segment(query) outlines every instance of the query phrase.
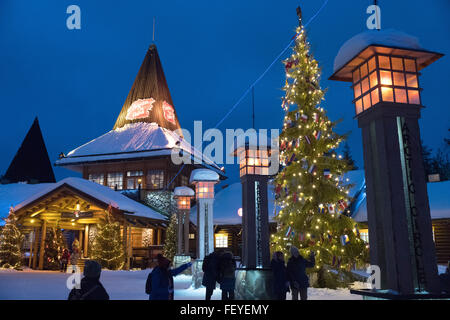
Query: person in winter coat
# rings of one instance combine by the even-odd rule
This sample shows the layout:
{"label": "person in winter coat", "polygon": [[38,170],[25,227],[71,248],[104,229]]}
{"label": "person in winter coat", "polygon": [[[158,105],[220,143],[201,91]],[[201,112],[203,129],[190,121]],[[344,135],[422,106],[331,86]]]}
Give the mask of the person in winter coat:
{"label": "person in winter coat", "polygon": [[80,257],[80,256],[79,252],[77,248],[74,248],[72,254],[70,256],[70,260],[72,271],[72,273],[75,273],[77,271],[77,267],[78,261]]}
{"label": "person in winter coat", "polygon": [[273,294],[276,300],[286,300],[286,294],[289,290],[289,285],[285,263],[283,254],[280,250],[273,253],[273,258],[271,261],[271,267],[273,274]]}
{"label": "person in winter coat", "polygon": [[311,268],[315,266],[315,255],[312,251],[308,260],[307,260],[301,256],[297,248],[292,245],[290,249],[291,256],[287,264],[287,274],[291,289],[292,295],[292,300],[298,300],[299,293],[301,300],[307,300],[307,289],[309,286],[309,280],[306,274],[306,268]]}
{"label": "person in winter coat", "polygon": [[220,288],[222,291],[222,300],[234,300],[235,278],[236,262],[231,252],[226,252],[222,254],[219,263],[219,277],[218,281],[220,284]]}
{"label": "person in winter coat", "polygon": [[153,270],[148,277],[147,281],[151,281],[151,290],[149,296],[149,300],[173,300],[174,296],[173,294],[174,292],[173,277],[184,271],[186,269],[192,266],[191,262],[184,264],[179,267],[174,269],[170,269],[171,261],[163,256],[162,254],[157,254],[158,265]]}
{"label": "person in winter coat", "polygon": [[68,300],[109,300],[109,296],[102,284],[99,281],[101,273],[101,267],[99,263],[95,261],[91,260],[87,260],[85,263],[83,275],[85,276],[81,281],[81,288],[79,289],[73,288],[69,294]]}
{"label": "person in winter coat", "polygon": [[206,300],[210,300],[214,290],[216,287],[216,283],[218,279],[219,269],[219,264],[220,254],[217,252],[212,252],[211,254],[207,255],[204,259],[202,266],[203,274],[202,285],[206,286]]}
{"label": "person in winter coat", "polygon": [[70,254],[68,250],[68,249],[65,248],[63,251],[61,258],[61,272],[64,272],[64,274],[67,270],[67,266],[70,258]]}

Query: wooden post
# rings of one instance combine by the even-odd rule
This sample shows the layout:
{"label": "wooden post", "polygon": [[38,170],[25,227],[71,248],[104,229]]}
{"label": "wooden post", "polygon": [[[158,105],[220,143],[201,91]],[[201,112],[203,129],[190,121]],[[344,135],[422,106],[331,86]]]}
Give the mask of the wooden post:
{"label": "wooden post", "polygon": [[127,250],[127,269],[130,269],[131,265],[132,251],[132,231],[130,226],[128,229],[128,233]]}
{"label": "wooden post", "polygon": [[162,243],[162,232],[161,228],[158,228],[157,231],[157,245],[161,245]]}
{"label": "wooden post", "polygon": [[129,269],[128,266],[128,258],[127,241],[127,233],[128,229],[125,223],[124,222],[123,229],[123,233],[122,238],[123,236],[123,244],[125,259],[125,269]]}
{"label": "wooden post", "polygon": [[[29,258],[28,267],[31,268],[32,262],[33,250],[35,239],[35,228],[33,228],[32,235],[30,231],[30,249]],[[32,236],[34,237],[31,237]]]}
{"label": "wooden post", "polygon": [[39,228],[35,228],[35,237],[33,255],[32,261],[33,260],[32,264],[32,268],[35,269],[36,269],[38,252],[39,236]]}
{"label": "wooden post", "polygon": [[83,256],[82,252],[83,250],[83,231],[81,230],[79,230],[79,234],[78,239],[79,242],[80,258],[84,257]]}
{"label": "wooden post", "polygon": [[87,258],[88,256],[88,250],[89,234],[89,225],[87,224],[85,225],[84,236],[84,257]]}
{"label": "wooden post", "polygon": [[41,239],[39,257],[39,263],[38,268],[39,270],[43,270],[44,257],[45,251],[45,246],[46,230],[47,224],[46,220],[43,220],[41,235]]}

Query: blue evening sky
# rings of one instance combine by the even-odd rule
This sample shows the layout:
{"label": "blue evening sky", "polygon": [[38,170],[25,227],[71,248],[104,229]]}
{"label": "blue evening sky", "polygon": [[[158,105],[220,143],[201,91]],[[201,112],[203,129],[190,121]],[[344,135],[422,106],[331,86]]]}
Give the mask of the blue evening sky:
{"label": "blue evening sky", "polygon": [[[5,172],[34,118],[38,115],[51,160],[56,160],[59,153],[68,151],[112,129],[152,38],[152,19],[157,16],[156,42],[171,93],[182,127],[192,129],[194,120],[202,120],[204,128],[213,127],[225,114],[247,88],[265,69],[290,40],[297,23],[295,8],[300,4],[306,21],[322,6],[323,0],[284,1],[229,0],[165,1],[131,0],[127,1],[57,0],[50,1],[0,0],[0,104],[2,112],[0,173]],[[422,137],[426,144],[435,149],[440,147],[450,125],[448,94],[450,67],[450,0],[421,1],[417,0],[380,1],[382,12],[382,28],[394,28],[418,37],[423,47],[447,55],[422,71],[421,85],[424,89],[422,97],[425,107],[420,121]],[[363,166],[361,134],[353,117],[352,93],[348,83],[329,81],[335,56],[342,44],[352,36],[366,29],[366,9],[373,1],[346,1],[330,0],[327,6],[307,28],[312,51],[323,70],[321,86],[328,89],[323,106],[332,120],[343,118],[339,132],[351,132],[349,142],[353,156],[359,166]],[[283,115],[280,103],[285,76],[282,63],[278,61],[255,88],[256,128],[281,128]],[[247,96],[220,128],[249,128],[251,124],[251,99]],[[81,30],[67,30],[66,25],[66,9],[71,3],[81,7]],[[237,166],[226,166],[230,182],[238,180]],[[76,174],[65,169],[55,168],[57,179]]]}

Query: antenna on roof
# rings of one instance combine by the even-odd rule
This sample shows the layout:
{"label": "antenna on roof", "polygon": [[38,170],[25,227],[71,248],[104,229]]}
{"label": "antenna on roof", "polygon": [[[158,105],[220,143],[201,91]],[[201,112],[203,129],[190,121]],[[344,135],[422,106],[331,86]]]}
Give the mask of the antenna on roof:
{"label": "antenna on roof", "polygon": [[155,23],[156,17],[153,17],[153,30],[152,41],[154,44],[155,40]]}

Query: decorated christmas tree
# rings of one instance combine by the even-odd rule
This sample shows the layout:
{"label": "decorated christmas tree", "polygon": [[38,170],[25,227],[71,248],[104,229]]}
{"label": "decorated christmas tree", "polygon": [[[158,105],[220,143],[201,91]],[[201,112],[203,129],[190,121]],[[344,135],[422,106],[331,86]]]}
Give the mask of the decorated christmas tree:
{"label": "decorated christmas tree", "polygon": [[339,144],[345,140],[345,136],[337,134],[334,130],[337,123],[329,120],[324,109],[320,105],[325,93],[319,86],[320,72],[317,61],[312,57],[304,29],[300,25],[297,29],[293,54],[284,62],[286,73],[285,96],[282,104],[285,114],[283,130],[280,136],[280,171],[274,180],[277,204],[282,208],[277,214],[278,230],[271,238],[272,251],[282,251],[287,255],[290,245],[296,246],[306,259],[313,250],[316,255],[316,267],[309,272],[318,272],[318,286],[334,287],[351,279],[351,268],[357,264],[363,263],[367,258],[366,244],[360,238],[356,223],[348,215],[348,208],[351,200],[348,195],[348,190],[351,186],[343,178],[344,173],[349,170],[349,163],[336,153]]}
{"label": "decorated christmas tree", "polygon": [[172,261],[176,253],[177,249],[177,218],[176,214],[172,214],[168,228],[166,230],[166,235],[163,253],[165,257]]}
{"label": "decorated christmas tree", "polygon": [[49,270],[57,270],[60,268],[59,253],[59,246],[57,238],[55,229],[51,228],[49,228],[46,235],[45,242],[44,265],[44,269]]}
{"label": "decorated christmas tree", "polygon": [[120,226],[117,222],[113,222],[109,213],[107,216],[97,227],[97,233],[94,240],[92,251],[92,258],[98,262],[99,262],[102,267],[112,270],[122,269],[125,263],[124,249],[120,233]]}
{"label": "decorated christmas tree", "polygon": [[24,238],[20,231],[17,227],[17,218],[14,213],[12,207],[6,220],[6,223],[0,233],[0,268],[9,268],[20,269],[22,262],[21,246]]}

